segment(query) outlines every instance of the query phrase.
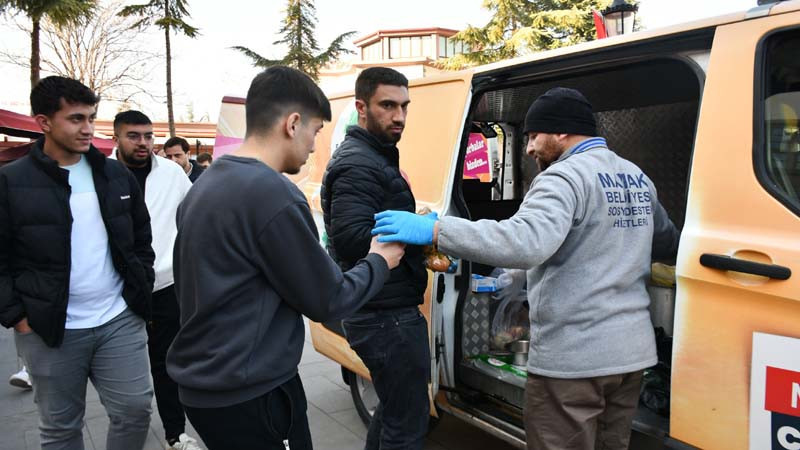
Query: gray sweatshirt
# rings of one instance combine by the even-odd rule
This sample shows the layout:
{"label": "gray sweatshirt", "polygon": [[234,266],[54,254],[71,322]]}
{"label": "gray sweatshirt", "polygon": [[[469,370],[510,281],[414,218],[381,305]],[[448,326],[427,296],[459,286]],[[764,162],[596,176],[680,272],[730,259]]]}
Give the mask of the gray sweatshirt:
{"label": "gray sweatshirt", "polygon": [[181,327],[167,354],[167,369],[170,376],[179,386],[180,399],[184,405],[200,408],[226,407],[261,396],[295,376],[304,346],[304,326],[301,314],[319,322],[349,317],[380,290],[389,275],[388,263],[378,254],[368,254],[344,274],[319,244],[316,226],[304,195],[291,181],[256,159],[225,155],[215,162],[192,187],[178,209],[174,262],[175,287],[179,302]]}
{"label": "gray sweatshirt", "polygon": [[651,258],[672,257],[677,250],[679,234],[658,200],[655,185],[637,166],[608,150],[603,138],[592,138],[577,144],[536,177],[519,210],[513,217],[503,221],[483,220],[474,222],[454,217],[443,217],[439,223],[438,246],[445,253],[472,261],[526,271],[531,325],[531,342],[527,370],[532,373],[557,378],[582,378],[627,373],[657,364],[654,334],[648,311],[649,300],[645,282],[649,275]]}

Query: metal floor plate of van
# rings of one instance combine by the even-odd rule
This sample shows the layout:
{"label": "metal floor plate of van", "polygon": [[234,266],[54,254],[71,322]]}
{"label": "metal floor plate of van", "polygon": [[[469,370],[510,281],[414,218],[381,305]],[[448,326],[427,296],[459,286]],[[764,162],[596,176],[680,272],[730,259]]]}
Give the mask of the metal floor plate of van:
{"label": "metal floor plate of van", "polygon": [[469,293],[463,310],[464,324],[462,335],[462,354],[470,356],[489,353],[489,347],[491,323],[491,311],[489,303],[491,301],[487,294],[479,295],[481,294]]}

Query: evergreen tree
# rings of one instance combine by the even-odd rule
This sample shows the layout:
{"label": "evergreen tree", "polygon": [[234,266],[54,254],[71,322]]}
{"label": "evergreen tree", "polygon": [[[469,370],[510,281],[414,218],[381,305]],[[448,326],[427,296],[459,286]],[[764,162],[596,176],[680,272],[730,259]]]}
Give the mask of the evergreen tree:
{"label": "evergreen tree", "polygon": [[237,46],[233,48],[250,58],[254,66],[264,68],[279,65],[286,65],[297,69],[311,76],[314,80],[318,80],[319,70],[327,64],[334,61],[341,55],[353,52],[345,48],[343,44],[344,40],[353,35],[354,31],[343,33],[333,40],[325,51],[321,52],[319,45],[314,35],[316,23],[316,10],[313,0],[288,0],[285,17],[279,33],[284,37],[272,43],[274,45],[285,44],[288,48],[287,54],[281,59],[270,59],[262,56],[247,47]]}
{"label": "evergreen tree", "polygon": [[456,55],[443,62],[443,66],[450,69],[455,69],[507,59],[535,52],[567,46],[595,39],[595,29],[591,10],[603,11],[613,0],[484,0],[483,7],[493,12],[493,16],[484,27],[469,26],[451,38],[462,42],[472,51],[464,54]]}
{"label": "evergreen tree", "polygon": [[32,88],[39,81],[41,61],[40,50],[40,43],[41,21],[46,18],[57,27],[79,22],[91,15],[96,5],[96,0],[0,0],[0,13],[13,12],[22,12],[30,19],[32,24],[31,33],[30,79]]}
{"label": "evergreen tree", "polygon": [[166,87],[169,131],[171,138],[175,136],[171,74],[172,74],[170,33],[174,31],[179,32],[191,38],[196,37],[199,33],[199,29],[188,24],[184,21],[184,17],[189,17],[187,0],[150,0],[150,3],[126,6],[119,14],[124,17],[137,16],[142,17],[132,28],[143,27],[153,24],[164,30],[166,55]]}

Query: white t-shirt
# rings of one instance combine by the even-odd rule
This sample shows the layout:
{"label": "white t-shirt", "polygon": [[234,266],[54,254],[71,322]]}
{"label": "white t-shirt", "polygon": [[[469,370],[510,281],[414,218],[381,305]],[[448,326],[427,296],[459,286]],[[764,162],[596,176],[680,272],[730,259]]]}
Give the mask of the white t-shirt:
{"label": "white t-shirt", "polygon": [[125,310],[127,306],[122,296],[123,281],[113,265],[107,232],[102,217],[92,175],[92,169],[83,154],[78,164],[62,167],[69,171],[69,183],[71,187],[70,207],[73,220],[71,235],[71,265],[67,314],[65,329],[79,329],[92,328],[105,324]]}

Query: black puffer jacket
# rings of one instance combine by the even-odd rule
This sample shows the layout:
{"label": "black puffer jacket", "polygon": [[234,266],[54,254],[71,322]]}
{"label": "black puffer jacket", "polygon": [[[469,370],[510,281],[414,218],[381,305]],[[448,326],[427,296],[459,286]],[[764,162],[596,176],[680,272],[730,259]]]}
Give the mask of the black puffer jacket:
{"label": "black puffer jacket", "polygon": [[[58,347],[63,339],[69,291],[71,263],[71,245],[81,245],[71,242],[72,217],[70,207],[70,187],[68,183],[68,171],[59,167],[57,162],[45,155],[42,149],[44,140],[40,139],[25,157],[0,169],[0,323],[9,328],[27,316],[29,326],[51,347]],[[119,162],[108,159],[92,146],[86,156],[90,164],[101,211],[105,224],[114,265],[124,282],[122,294],[130,309],[144,318],[149,317],[151,296],[154,279],[150,221],[144,198],[132,173]]]}
{"label": "black puffer jacket", "polygon": [[[321,199],[330,255],[344,270],[348,270],[368,253],[371,239],[371,230],[374,226],[374,214],[388,209],[415,212],[415,200],[408,184],[399,171],[399,154],[396,145],[381,143],[377,138],[358,126],[348,128],[346,137],[329,162],[322,182]],[[421,304],[427,284],[427,274],[421,247],[409,245],[399,266],[391,271],[389,279],[379,293],[364,306],[361,310],[394,308]]]}

